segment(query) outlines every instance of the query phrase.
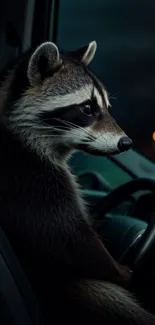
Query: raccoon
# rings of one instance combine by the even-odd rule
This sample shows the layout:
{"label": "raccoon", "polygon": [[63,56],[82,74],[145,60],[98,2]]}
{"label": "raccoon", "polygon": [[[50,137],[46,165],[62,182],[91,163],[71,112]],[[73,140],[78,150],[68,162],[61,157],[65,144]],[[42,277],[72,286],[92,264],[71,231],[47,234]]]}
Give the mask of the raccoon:
{"label": "raccoon", "polygon": [[101,82],[88,67],[95,54],[97,45],[94,41],[77,50],[64,53],[60,53],[58,48],[53,42],[46,42],[42,44],[34,51],[30,50],[15,64],[11,68],[5,76],[0,89],[0,146],[1,150],[0,167],[0,223],[6,234],[38,298],[45,317],[45,323],[50,324],[53,320],[60,321],[62,316],[65,321],[77,323],[81,321],[92,321],[96,324],[113,324],[117,321],[121,324],[135,324],[140,325],[155,324],[155,317],[143,309],[130,295],[127,288],[131,280],[132,274],[126,266],[118,264],[107,251],[98,235],[93,228],[86,205],[81,196],[75,176],[71,173],[68,162],[69,155],[75,150],[80,150],[95,155],[112,155],[130,149],[132,141],[120,128],[110,114],[110,104],[107,91]]}

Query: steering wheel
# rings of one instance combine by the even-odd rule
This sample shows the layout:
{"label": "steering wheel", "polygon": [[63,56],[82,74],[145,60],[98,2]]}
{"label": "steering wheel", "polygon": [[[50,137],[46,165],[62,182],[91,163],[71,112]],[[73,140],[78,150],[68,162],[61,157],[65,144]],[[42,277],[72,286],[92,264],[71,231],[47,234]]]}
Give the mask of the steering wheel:
{"label": "steering wheel", "polygon": [[[155,180],[150,179],[142,179],[134,180],[115,189],[108,194],[108,195],[101,199],[95,208],[95,214],[97,222],[103,220],[103,216],[111,210],[116,207],[134,193],[143,190],[149,190],[155,194]],[[151,264],[151,257],[155,252],[155,213],[154,213],[146,229],[138,243],[135,249],[132,253],[131,260],[130,258],[131,264],[130,266],[136,275],[139,269],[144,270],[148,270]]]}

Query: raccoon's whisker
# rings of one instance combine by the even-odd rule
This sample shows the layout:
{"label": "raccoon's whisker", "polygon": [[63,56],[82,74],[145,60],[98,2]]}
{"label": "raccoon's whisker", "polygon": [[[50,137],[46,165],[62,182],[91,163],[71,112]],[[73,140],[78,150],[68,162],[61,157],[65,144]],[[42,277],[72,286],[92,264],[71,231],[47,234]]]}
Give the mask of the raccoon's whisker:
{"label": "raccoon's whisker", "polygon": [[[90,138],[91,136],[91,140],[95,140],[95,139],[91,133],[87,130],[86,129],[71,122],[57,118],[53,118],[53,120],[55,120],[64,124],[63,126],[59,125],[60,126],[49,126],[47,123],[43,122],[44,126],[36,126],[36,120],[31,120],[31,123],[29,119],[24,119],[24,123],[21,117],[18,121],[18,127],[31,127],[33,129],[43,130],[44,129],[53,130],[57,130],[61,131],[62,128],[62,132],[70,129],[70,126],[74,127],[76,129],[80,129],[82,130],[89,135]],[[26,115],[31,115],[29,114],[28,114]],[[21,119],[21,123],[20,121]]]}
{"label": "raccoon's whisker", "polygon": [[69,121],[64,120],[57,118],[55,118],[53,119],[64,124],[68,126],[71,126],[77,129],[77,128],[81,128],[81,127]]}
{"label": "raccoon's whisker", "polygon": [[94,136],[86,129],[73,123],[69,121],[62,120],[58,118],[55,118],[55,120],[59,121],[65,124],[65,125],[72,126],[77,129],[80,129],[89,135],[92,139],[93,140],[95,140]]}
{"label": "raccoon's whisker", "polygon": [[56,127],[51,127],[47,128],[49,127],[45,128],[47,127],[41,128],[43,127],[39,128],[40,130],[45,129],[49,130],[50,132],[50,130],[53,131],[53,130],[56,131],[60,131],[65,132],[63,131],[68,131],[71,129],[67,126],[61,126],[63,127],[59,126],[54,126]]}
{"label": "raccoon's whisker", "polygon": [[[65,121],[65,124],[73,127],[77,130],[79,129],[83,131],[85,132],[83,133],[86,133],[91,139],[92,140],[94,141],[95,138],[93,136],[89,131],[82,127],[78,126],[77,125],[70,122],[69,123]],[[79,134],[80,136],[80,131]]]}
{"label": "raccoon's whisker", "polygon": [[58,129],[58,128],[66,130],[69,130],[70,128],[70,127],[66,125],[62,125],[61,127],[61,125],[57,125],[53,126],[51,124],[51,126],[44,122],[43,125],[44,125],[48,128],[53,128]]}
{"label": "raccoon's whisker", "polygon": [[[36,139],[41,138],[59,138],[59,135],[53,134],[48,135],[50,134],[40,134],[42,135],[37,135],[32,138],[38,138]],[[92,141],[92,140],[88,138],[88,139],[80,141],[82,144],[87,144]],[[63,138],[68,138],[68,136],[67,135],[63,135]],[[78,141],[79,143],[79,138]]]}
{"label": "raccoon's whisker", "polygon": [[25,113],[25,111],[23,116],[21,116],[21,113],[17,113],[13,114],[10,115],[11,119],[11,121],[14,120],[14,121],[18,121],[23,120],[24,117],[24,121],[28,121],[31,122],[35,120],[36,120],[36,116],[34,119],[34,115],[33,115],[30,113]]}
{"label": "raccoon's whisker", "polygon": [[[62,132],[62,133],[66,131],[70,131],[70,127],[68,125],[60,126],[37,126],[32,123],[27,124],[23,123],[18,124],[18,127],[25,128],[31,128],[33,130],[37,130],[41,131],[45,130],[49,131],[49,134],[46,135],[49,136],[50,136],[51,133],[50,132],[57,131]],[[94,141],[94,139],[91,134],[90,135],[87,131],[87,135],[89,139],[89,141]],[[77,132],[76,136],[80,135],[80,129],[79,131],[79,135]],[[82,128],[85,132],[86,130]],[[78,130],[78,126],[76,129]],[[65,136],[65,135],[66,134],[62,135]],[[69,136],[67,135],[66,135],[67,137]],[[56,136],[58,136],[57,134]]]}
{"label": "raccoon's whisker", "polygon": [[37,128],[39,127],[37,127],[32,123],[28,123],[30,124],[26,123],[22,122],[23,123],[18,123],[17,126],[20,127],[26,127]]}
{"label": "raccoon's whisker", "polygon": [[48,124],[44,122],[42,124],[44,125],[38,125],[37,127],[36,123],[37,123],[36,121],[32,122],[31,122],[28,120],[21,120],[20,124],[18,120],[18,126],[21,127],[29,127],[37,129],[59,129],[66,130],[70,129],[69,126],[65,125],[54,125],[56,126],[48,125]]}
{"label": "raccoon's whisker", "polygon": [[57,134],[42,134],[38,135],[38,134],[32,137],[34,138],[38,138],[36,139],[41,138],[46,138],[44,137],[51,138],[57,138],[61,136]]}
{"label": "raccoon's whisker", "polygon": [[115,97],[121,94],[119,93],[117,93],[109,96],[109,100],[113,99],[116,100],[117,100],[117,97]]}
{"label": "raccoon's whisker", "polygon": [[33,129],[40,130],[40,131],[43,130],[48,130],[51,131],[49,130],[59,131],[57,130],[61,131],[65,131],[69,129],[67,126],[62,126],[64,127],[58,126],[59,127],[55,126],[37,126],[33,124],[26,124],[22,123],[17,125],[19,126],[17,127],[24,127]]}
{"label": "raccoon's whisker", "polygon": [[[95,137],[87,130],[86,129],[75,124],[71,122],[62,120],[57,118],[54,119],[66,125],[60,126],[62,125],[55,126],[51,126],[47,124],[47,126],[45,122],[44,121],[43,125],[38,126],[34,124],[36,122],[25,123],[25,121],[20,123],[18,123],[18,128],[31,128],[32,130],[45,131],[49,131],[49,134],[43,135],[45,134],[38,135],[38,133],[36,137],[42,137],[46,136],[50,137],[55,137],[55,138],[59,136],[58,134],[52,134],[53,131],[57,132],[62,133],[66,131],[70,131],[70,127],[73,126],[71,127],[77,130],[75,131],[79,130],[80,131],[73,136],[76,137],[77,137],[81,135],[80,130],[85,131],[83,132],[87,134],[86,142],[95,141]],[[68,135],[64,134],[63,133],[63,137],[68,137]],[[81,142],[84,143],[85,140]]]}

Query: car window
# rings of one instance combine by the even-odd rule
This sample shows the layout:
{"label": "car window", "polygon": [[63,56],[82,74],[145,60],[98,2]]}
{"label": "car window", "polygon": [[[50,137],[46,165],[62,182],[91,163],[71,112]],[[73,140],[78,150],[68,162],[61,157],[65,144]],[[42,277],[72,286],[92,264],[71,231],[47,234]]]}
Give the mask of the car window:
{"label": "car window", "polygon": [[127,182],[133,179],[133,177],[127,172],[126,172],[120,167],[115,163],[109,159],[104,157],[97,157],[88,155],[81,152],[77,152],[71,157],[70,162],[73,171],[78,175],[81,173],[87,173],[91,171],[91,172],[100,174],[101,177],[108,183],[111,188],[114,188]]}
{"label": "car window", "polygon": [[16,0],[14,1],[6,0],[4,1],[0,1],[0,49],[1,47],[0,56],[0,72],[17,57],[23,52],[27,50],[31,45],[31,36],[33,20],[34,0],[22,0],[24,1]]}
{"label": "car window", "polygon": [[58,44],[65,49],[75,48],[94,39],[98,42],[98,50],[95,58],[91,66],[103,81],[110,92],[110,97],[113,108],[112,114],[120,125],[134,141],[134,149],[153,160],[155,160],[155,82],[155,25],[154,20],[155,2],[151,0],[146,0],[140,1],[130,0],[90,0],[89,2],[82,0],[75,1],[69,0],[60,0],[59,9],[59,17],[57,39]]}

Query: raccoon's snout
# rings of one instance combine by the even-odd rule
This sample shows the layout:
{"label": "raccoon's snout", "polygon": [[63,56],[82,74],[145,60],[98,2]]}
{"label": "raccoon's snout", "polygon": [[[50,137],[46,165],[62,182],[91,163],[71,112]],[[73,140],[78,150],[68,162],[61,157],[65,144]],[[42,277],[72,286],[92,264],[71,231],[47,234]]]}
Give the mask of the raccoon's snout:
{"label": "raccoon's snout", "polygon": [[118,143],[118,149],[121,153],[122,152],[129,150],[132,146],[132,141],[129,137],[125,136],[121,138]]}

